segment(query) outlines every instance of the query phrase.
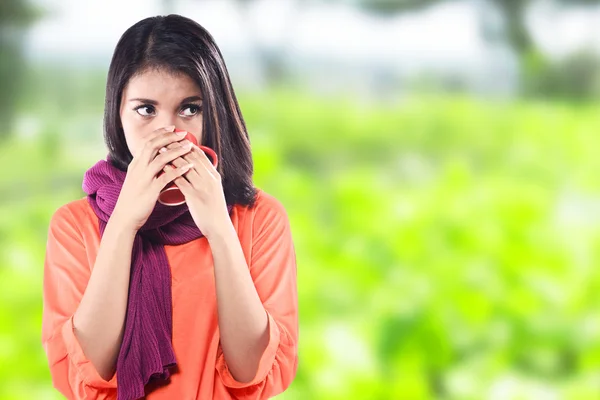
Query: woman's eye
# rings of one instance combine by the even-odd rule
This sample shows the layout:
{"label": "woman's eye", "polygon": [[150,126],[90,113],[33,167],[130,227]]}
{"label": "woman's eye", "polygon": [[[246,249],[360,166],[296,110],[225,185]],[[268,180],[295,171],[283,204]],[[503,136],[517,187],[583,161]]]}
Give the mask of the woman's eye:
{"label": "woman's eye", "polygon": [[200,111],[200,106],[194,105],[187,105],[189,106],[185,106],[180,113],[180,115],[188,117],[189,116],[193,116],[199,113]]}
{"label": "woman's eye", "polygon": [[142,116],[151,116],[154,112],[154,108],[150,106],[140,106],[135,109],[137,113],[141,115]]}

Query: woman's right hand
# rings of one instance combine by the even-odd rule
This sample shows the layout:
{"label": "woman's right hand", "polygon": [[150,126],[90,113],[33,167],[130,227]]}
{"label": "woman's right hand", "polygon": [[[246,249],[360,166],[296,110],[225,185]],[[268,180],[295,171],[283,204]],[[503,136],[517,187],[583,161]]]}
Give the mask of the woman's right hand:
{"label": "woman's right hand", "polygon": [[155,207],[160,192],[167,184],[188,171],[192,164],[187,164],[181,167],[168,169],[161,176],[157,176],[164,169],[167,164],[189,152],[191,148],[191,142],[185,143],[181,146],[170,148],[165,153],[159,153],[159,149],[175,142],[182,141],[186,133],[173,133],[174,127],[170,127],[157,129],[147,137],[145,143],[138,151],[128,166],[127,173],[112,216],[118,218],[120,223],[136,232],[144,225]]}

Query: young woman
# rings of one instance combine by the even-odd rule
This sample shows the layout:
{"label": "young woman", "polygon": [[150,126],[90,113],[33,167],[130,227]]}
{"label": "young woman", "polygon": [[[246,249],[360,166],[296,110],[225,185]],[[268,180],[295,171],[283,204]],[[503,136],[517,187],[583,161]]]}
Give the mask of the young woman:
{"label": "young woman", "polygon": [[[297,370],[298,316],[295,252],[286,210],[278,200],[252,185],[253,164],[246,127],[221,54],[211,35],[197,23],[177,15],[146,18],[128,29],[117,44],[108,73],[104,126],[108,156],[86,171],[82,185],[87,196],[61,206],[50,219],[44,271],[44,301],[42,336],[54,387],[69,399],[266,399],[284,391],[291,384]],[[185,197],[184,205],[170,206],[157,201],[161,190],[173,181]],[[193,134],[198,143],[213,149],[217,156],[217,168],[199,147],[184,138],[185,134]]]}

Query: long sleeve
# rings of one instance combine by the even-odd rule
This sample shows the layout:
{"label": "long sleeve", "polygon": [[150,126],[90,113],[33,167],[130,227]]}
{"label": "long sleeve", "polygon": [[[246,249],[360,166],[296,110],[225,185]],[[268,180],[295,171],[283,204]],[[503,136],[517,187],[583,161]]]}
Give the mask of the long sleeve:
{"label": "long sleeve", "polygon": [[220,346],[218,350],[216,368],[223,383],[234,398],[243,400],[258,399],[267,399],[283,392],[290,385],[296,374],[298,363],[297,345],[298,341],[298,313],[296,257],[287,213],[281,203],[267,193],[261,193],[265,198],[260,203],[257,199],[256,210],[252,229],[253,235],[249,269],[254,283],[268,317],[270,338],[267,346],[260,360],[257,372],[253,380],[243,383],[236,380],[229,371]]}
{"label": "long sleeve", "polygon": [[86,288],[91,272],[83,238],[76,224],[76,218],[67,206],[62,206],[52,216],[49,226],[44,266],[43,293],[42,343],[48,359],[53,386],[67,398],[75,400],[86,399],[97,399],[101,400],[116,399],[116,373],[109,382],[103,379],[90,361],[86,358],[74,333],[72,319]]}

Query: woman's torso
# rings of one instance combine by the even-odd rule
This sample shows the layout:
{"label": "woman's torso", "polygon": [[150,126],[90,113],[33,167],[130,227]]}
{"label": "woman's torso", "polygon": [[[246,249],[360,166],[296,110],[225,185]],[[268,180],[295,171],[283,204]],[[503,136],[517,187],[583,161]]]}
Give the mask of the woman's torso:
{"label": "woman's torso", "polygon": [[[219,341],[219,335],[213,258],[207,238],[203,237],[181,245],[173,246],[166,245],[165,250],[170,267],[172,284],[173,330],[172,342],[177,364],[169,384],[155,388],[145,397],[149,400],[176,399],[186,400],[203,399],[226,399],[231,398],[222,384],[215,368]],[[69,204],[70,209],[78,219],[87,254],[88,266],[93,267],[101,241],[98,220],[86,199],[82,198]],[[238,235],[247,264],[249,261],[252,239],[252,217],[247,207],[235,206],[231,214],[232,223]]]}

